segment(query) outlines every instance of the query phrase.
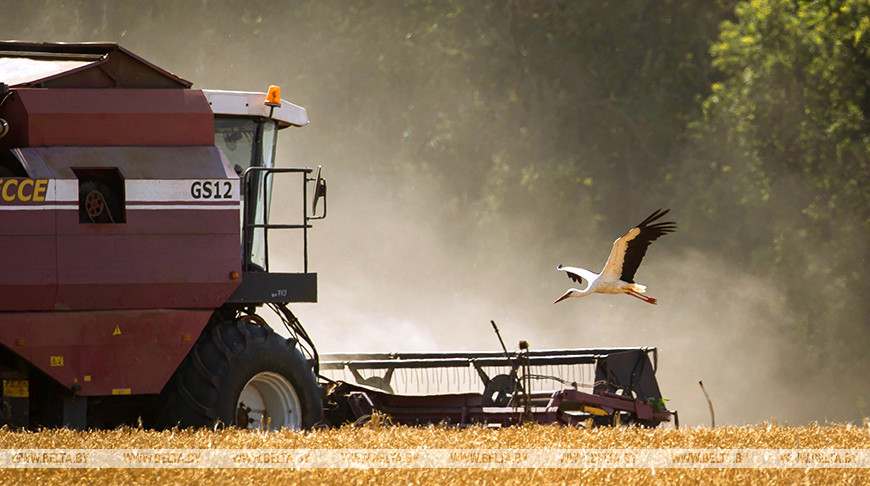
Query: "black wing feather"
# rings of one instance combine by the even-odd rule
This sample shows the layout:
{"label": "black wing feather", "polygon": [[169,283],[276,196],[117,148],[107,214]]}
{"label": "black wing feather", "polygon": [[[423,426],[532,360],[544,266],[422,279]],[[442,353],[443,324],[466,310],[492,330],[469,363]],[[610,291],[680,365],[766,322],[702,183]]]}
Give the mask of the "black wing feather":
{"label": "black wing feather", "polygon": [[[580,276],[570,271],[565,272],[569,279],[579,284],[583,285],[584,279]],[[562,263],[557,266],[558,271],[559,269],[560,271],[563,267]]]}
{"label": "black wing feather", "polygon": [[571,272],[566,272],[568,278],[577,283],[582,285],[584,280],[583,278]]}
{"label": "black wing feather", "polygon": [[674,232],[678,227],[674,221],[654,223],[667,214],[670,210],[668,209],[663,211],[659,209],[652,214],[636,227],[640,229],[640,233],[627,243],[627,247],[622,270],[621,280],[634,284],[634,276],[651,243],[666,233]]}

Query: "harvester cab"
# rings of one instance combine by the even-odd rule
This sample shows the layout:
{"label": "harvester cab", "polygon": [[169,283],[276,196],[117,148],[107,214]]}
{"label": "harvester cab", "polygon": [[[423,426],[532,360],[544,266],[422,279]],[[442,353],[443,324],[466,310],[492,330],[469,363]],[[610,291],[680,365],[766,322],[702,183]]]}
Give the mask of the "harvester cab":
{"label": "harvester cab", "polygon": [[[230,167],[241,179],[241,208],[242,284],[229,299],[229,303],[260,303],[316,302],[317,275],[309,272],[308,255],[308,233],[312,220],[323,219],[326,213],[326,182],[318,168],[315,177],[311,168],[290,168],[276,167],[275,159],[277,150],[278,131],[290,127],[301,127],[310,123],[305,108],[280,99],[280,89],[273,85],[267,93],[202,90],[215,116],[215,144],[229,160]],[[269,234],[276,230],[301,230],[303,243],[302,273],[278,273],[270,271],[269,252]],[[270,223],[270,210],[275,177],[295,177],[300,178],[302,199],[300,217],[295,223]],[[206,199],[220,193],[220,188],[199,187],[192,189]],[[314,191],[309,204],[310,184],[314,182]],[[323,210],[317,214],[318,202]]]}

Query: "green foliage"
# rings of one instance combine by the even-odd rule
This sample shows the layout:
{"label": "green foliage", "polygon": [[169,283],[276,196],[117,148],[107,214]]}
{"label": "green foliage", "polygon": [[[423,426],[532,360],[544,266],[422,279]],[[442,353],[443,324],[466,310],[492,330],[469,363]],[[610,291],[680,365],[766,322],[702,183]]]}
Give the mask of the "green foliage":
{"label": "green foliage", "polygon": [[[819,2],[757,1],[741,3],[736,10],[737,20],[723,22],[719,40],[711,50],[714,57],[713,66],[724,72],[724,79],[712,85],[712,92],[703,104],[705,119],[695,127],[701,130],[701,144],[720,134],[719,142],[731,147],[726,157],[737,157],[742,166],[739,174],[731,180],[743,194],[739,202],[750,211],[801,211],[803,232],[792,231],[793,217],[782,217],[767,225],[772,243],[780,245],[773,261],[782,261],[787,250],[793,254],[806,253],[787,246],[788,240],[805,240],[796,245],[802,249],[813,244],[825,244],[838,236],[849,242],[870,230],[870,120],[870,20],[870,5],[860,1]],[[720,159],[718,166],[723,171],[731,167]]]}
{"label": "green foliage", "polygon": [[[865,296],[869,290],[867,258],[870,235],[870,31],[870,4],[863,0],[815,1],[755,0],[739,3],[734,21],[723,21],[718,41],[712,46],[713,66],[723,74],[703,103],[703,118],[693,124],[696,141],[692,158],[684,164],[687,192],[705,183],[711,189],[688,198],[703,208],[709,217],[721,222],[723,214],[739,215],[741,238],[722,241],[718,246],[747,262],[754,271],[784,282],[802,282],[806,284],[787,286],[789,300],[802,317],[788,338],[798,344],[795,356],[821,377],[854,373],[857,378],[870,369],[870,362],[863,351],[868,344],[870,307]],[[840,360],[830,361],[836,355],[851,362],[845,369]],[[708,225],[705,234],[723,236]],[[795,372],[803,375],[805,368],[796,367]]]}
{"label": "green foliage", "polygon": [[816,194],[804,209],[808,217],[817,222],[844,213],[853,214],[866,224],[870,219],[870,193],[866,190],[870,181],[870,148],[868,110],[870,106],[870,5],[860,0],[825,2],[771,0],[746,2],[737,7],[737,21],[723,23],[719,41],[713,46],[714,66],[726,74],[726,80],[713,84],[711,96],[703,103],[709,126],[727,127],[728,140],[741,150],[757,178],[756,184],[764,199],[768,199],[772,179],[793,175],[804,178],[811,183]]}

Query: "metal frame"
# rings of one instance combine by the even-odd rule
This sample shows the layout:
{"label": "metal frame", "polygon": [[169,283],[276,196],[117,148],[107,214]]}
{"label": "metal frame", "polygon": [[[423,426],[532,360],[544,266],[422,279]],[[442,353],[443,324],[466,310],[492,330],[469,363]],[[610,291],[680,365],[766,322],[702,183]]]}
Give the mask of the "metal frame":
{"label": "metal frame", "polygon": [[264,230],[265,255],[265,271],[269,272],[269,240],[268,235],[270,229],[303,229],[303,272],[308,274],[308,229],[312,227],[309,221],[316,218],[309,217],[307,210],[307,204],[308,196],[307,183],[312,180],[307,176],[313,172],[313,168],[297,168],[255,167],[251,166],[245,170],[242,177],[243,185],[243,195],[247,210],[250,193],[250,184],[253,179],[253,174],[262,172],[266,174],[262,179],[263,200],[267,201],[262,208],[264,215],[263,221],[266,221],[265,212],[270,202],[271,195],[267,193],[268,186],[267,182],[269,177],[276,173],[282,174],[287,173],[303,174],[302,187],[302,206],[303,224],[275,224],[267,222],[262,224],[258,224],[251,221],[245,214],[243,224],[243,253],[245,260],[245,268],[251,264],[250,259],[251,245],[249,235],[253,235],[255,229],[260,228]]}
{"label": "metal frame", "polygon": [[[330,396],[333,401],[346,403],[353,421],[376,412],[388,415],[394,422],[403,424],[442,423],[465,425],[476,423],[510,425],[529,422],[581,425],[591,418],[595,424],[615,424],[624,418],[650,427],[677,417],[675,411],[666,410],[655,377],[657,347],[536,350],[523,349],[518,352],[374,353],[338,353],[321,355],[320,370],[349,370],[357,383],[335,382]],[[412,395],[393,394],[391,384],[392,373],[398,369],[436,369],[473,367],[482,381],[483,392]],[[595,384],[582,384],[593,388],[592,393],[578,391],[579,384],[558,380],[569,389],[531,392],[531,379],[554,378],[532,373],[532,366],[595,364]],[[500,403],[489,396],[503,385],[495,376],[491,381],[483,367],[511,367],[510,379],[514,384],[509,398]],[[383,376],[362,377],[359,370],[386,370]]]}
{"label": "metal frame", "polygon": [[[377,413],[384,414],[395,424],[415,425],[433,423],[448,425],[466,426],[478,424],[508,426],[530,422],[571,426],[582,426],[592,424],[618,425],[623,419],[649,426],[671,421],[674,416],[675,426],[679,427],[677,412],[668,410],[657,410],[652,402],[605,392],[592,394],[570,389],[516,395],[510,406],[502,407],[484,407],[481,395],[473,393],[421,396],[393,395],[370,387],[339,383],[330,395],[344,397],[354,420],[359,420]],[[521,405],[523,401],[542,404],[537,406]]]}
{"label": "metal frame", "polygon": [[[509,367],[515,369],[522,365],[533,366],[545,366],[593,364],[599,367],[607,365],[607,358],[622,353],[643,353],[652,357],[652,374],[657,369],[657,347],[617,347],[611,348],[571,349],[551,350],[530,350],[507,355],[503,352],[442,352],[420,353],[335,353],[321,355],[321,370],[340,370],[347,368],[353,375],[358,383],[363,383],[359,370],[386,370],[384,377],[388,386],[391,375],[397,369],[464,368],[473,367],[480,377],[484,386],[489,384],[490,378],[482,368],[487,367]],[[632,372],[632,377],[641,379]],[[622,384],[630,387],[632,383]]]}
{"label": "metal frame", "polygon": [[[308,214],[307,207],[308,193],[307,184],[313,180],[309,176],[314,170],[310,168],[290,168],[258,167],[254,166],[246,169],[242,175],[242,190],[246,203],[242,229],[242,246],[243,262],[242,283],[227,300],[227,304],[251,304],[303,302],[317,302],[317,273],[309,273],[308,258],[308,229],[312,227],[310,220],[320,218]],[[258,189],[263,191],[263,201],[270,201],[271,195],[267,192],[269,177],[275,174],[302,174],[302,224],[270,224],[263,213],[265,223],[255,223],[257,212],[248,214],[253,186],[252,182],[257,180]],[[288,229],[303,230],[303,273],[273,273],[269,271],[269,230],[285,230]],[[263,229],[265,258],[263,269],[251,262],[251,256],[253,233],[257,229]],[[269,204],[265,204],[259,211],[266,211]],[[256,177],[260,174],[265,174],[262,178]]]}

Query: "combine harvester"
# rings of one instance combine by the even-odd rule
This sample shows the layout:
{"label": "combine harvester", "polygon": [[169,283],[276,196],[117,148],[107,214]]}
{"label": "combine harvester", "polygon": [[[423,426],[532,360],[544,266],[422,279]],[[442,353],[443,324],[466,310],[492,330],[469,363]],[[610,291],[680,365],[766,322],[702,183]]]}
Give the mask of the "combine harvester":
{"label": "combine harvester", "polygon": [[[630,421],[652,427],[677,415],[665,409],[655,378],[655,348],[506,351],[491,353],[406,353],[321,356],[288,304],[317,301],[317,274],[308,271],[308,233],[313,221],[326,217],[326,183],[318,169],[275,167],[277,131],[308,124],[306,109],[281,100],[277,88],[265,93],[195,90],[190,83],[111,43],[62,44],[0,41],[0,378],[3,384],[0,423],[16,427],[106,427],[141,422],[150,427],[230,425],[250,429],[305,428],[366,420],[373,413],[385,414],[397,423],[514,424],[526,421],[567,424],[611,424]],[[270,272],[269,236],[282,230],[301,233],[301,272]],[[270,200],[278,181],[298,186],[299,212],[292,223],[270,222]],[[257,312],[268,307],[280,318],[290,337],[280,337]]]}

